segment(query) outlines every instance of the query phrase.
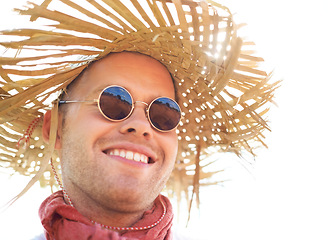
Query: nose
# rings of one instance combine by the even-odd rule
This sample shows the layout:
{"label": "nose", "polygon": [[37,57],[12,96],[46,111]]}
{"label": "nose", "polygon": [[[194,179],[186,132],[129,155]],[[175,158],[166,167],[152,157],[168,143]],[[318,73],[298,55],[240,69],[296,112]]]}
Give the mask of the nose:
{"label": "nose", "polygon": [[123,134],[133,134],[136,136],[140,137],[144,137],[148,139],[152,138],[153,134],[152,132],[153,130],[150,124],[146,115],[146,111],[145,109],[147,108],[148,104],[140,101],[136,101],[138,102],[135,102],[133,111],[129,118],[125,119],[127,120],[122,121],[120,131]]}

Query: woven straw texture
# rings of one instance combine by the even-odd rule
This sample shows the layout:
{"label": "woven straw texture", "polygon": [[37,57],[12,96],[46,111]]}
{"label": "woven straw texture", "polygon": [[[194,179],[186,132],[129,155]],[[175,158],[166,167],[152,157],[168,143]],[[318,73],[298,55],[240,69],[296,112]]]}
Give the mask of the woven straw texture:
{"label": "woven straw texture", "polygon": [[55,166],[60,172],[59,161],[52,147],[43,142],[41,133],[42,117],[43,113],[51,108],[51,102],[59,96],[58,92],[74,80],[89,63],[102,58],[111,52],[136,51],[153,57],[165,65],[174,78],[180,105],[183,112],[183,120],[178,128],[179,150],[175,168],[166,189],[180,198],[182,192],[188,192],[188,186],[194,186],[193,193],[198,194],[200,184],[213,184],[217,182],[212,177],[216,172],[205,172],[203,161],[214,152],[234,152],[239,156],[243,150],[254,154],[253,149],[264,144],[264,131],[269,129],[265,117],[271,103],[277,83],[269,83],[270,75],[259,68],[263,59],[254,55],[254,43],[241,40],[238,35],[236,26],[228,9],[213,1],[179,0],[147,0],[141,1],[131,0],[121,1],[99,0],[47,0],[40,4],[28,3],[26,7],[16,10],[22,15],[30,16],[30,21],[43,26],[10,30],[1,32],[1,45],[7,50],[0,60],[1,87],[0,116],[0,162],[3,167],[10,168],[24,175],[34,176],[30,184],[39,179],[42,185],[55,185],[49,162],[50,156],[54,161]]}

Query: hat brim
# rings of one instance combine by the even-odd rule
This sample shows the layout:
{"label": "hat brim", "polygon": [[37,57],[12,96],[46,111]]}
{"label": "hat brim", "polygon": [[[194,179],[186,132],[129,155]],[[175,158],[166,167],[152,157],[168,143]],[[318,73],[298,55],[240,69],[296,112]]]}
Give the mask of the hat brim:
{"label": "hat brim", "polygon": [[[0,94],[1,148],[1,160],[5,165],[24,175],[32,175],[38,172],[42,161],[43,153],[47,147],[41,136],[41,120],[33,125],[34,131],[30,132],[32,122],[50,108],[50,104],[58,95],[57,93],[75,79],[91,62],[96,61],[113,52],[131,51],[140,53],[153,57],[165,65],[173,77],[183,115],[183,120],[178,128],[179,150],[175,169],[167,187],[178,193],[174,182],[178,181],[184,190],[203,179],[209,179],[215,172],[204,172],[201,161],[214,152],[233,152],[239,155],[244,150],[253,153],[253,149],[264,144],[264,131],[269,129],[264,117],[268,110],[278,83],[269,83],[270,75],[259,68],[262,58],[253,55],[253,42],[243,42],[237,32],[238,28],[232,20],[232,16],[227,8],[212,1],[212,5],[205,1],[181,0],[145,2],[142,6],[138,1],[79,1],[79,4],[68,0],[62,0],[57,2],[46,1],[40,5],[30,3],[28,7],[17,11],[21,14],[43,23],[43,27],[3,31],[0,34],[9,38],[16,37],[8,41],[2,41],[0,45],[8,49],[7,56],[0,59],[2,86]],[[53,183],[49,174],[42,174],[40,181],[45,185]],[[16,145],[25,141],[30,145],[24,150],[17,150]],[[9,56],[14,52],[19,56]],[[55,4],[64,4],[62,8]]]}

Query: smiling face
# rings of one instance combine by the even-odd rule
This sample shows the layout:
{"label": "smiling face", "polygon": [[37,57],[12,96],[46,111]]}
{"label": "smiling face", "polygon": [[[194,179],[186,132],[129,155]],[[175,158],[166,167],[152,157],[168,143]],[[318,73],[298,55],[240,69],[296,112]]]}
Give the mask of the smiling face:
{"label": "smiling face", "polygon": [[[74,202],[84,202],[89,205],[95,204],[104,208],[120,211],[136,211],[149,208],[164,186],[169,177],[174,165],[178,147],[176,131],[160,132],[152,128],[145,113],[145,104],[137,102],[130,117],[123,121],[113,122],[104,118],[98,109],[97,104],[79,103],[69,104],[64,106],[63,116],[64,120],[60,133],[60,154],[64,187]],[[106,87],[112,85],[122,86],[130,92],[134,100],[149,103],[155,98],[163,96],[174,99],[175,95],[173,83],[170,74],[164,66],[152,58],[136,53],[115,53],[93,64],[87,69],[69,92],[68,100],[90,100],[97,99],[100,92]]]}

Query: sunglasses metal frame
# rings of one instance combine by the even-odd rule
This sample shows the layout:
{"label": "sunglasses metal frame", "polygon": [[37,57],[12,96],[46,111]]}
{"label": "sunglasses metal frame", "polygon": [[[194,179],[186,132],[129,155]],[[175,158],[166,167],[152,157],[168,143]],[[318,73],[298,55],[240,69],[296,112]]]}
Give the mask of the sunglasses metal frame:
{"label": "sunglasses metal frame", "polygon": [[[154,129],[155,129],[160,132],[169,132],[177,128],[182,118],[181,109],[178,103],[173,99],[166,97],[163,98],[166,98],[172,100],[177,106],[179,110],[180,114],[180,119],[174,128],[173,128],[169,130],[164,130],[160,129],[153,124],[150,117],[149,112],[149,110],[153,103],[157,100],[163,97],[159,97],[158,97],[151,101],[151,103],[149,104],[145,102],[141,101],[134,101],[132,96],[129,91],[125,88],[121,86],[117,85],[111,85],[106,87],[99,93],[98,99],[88,100],[59,100],[58,102],[60,106],[60,104],[73,103],[97,103],[98,109],[103,116],[107,119],[114,122],[118,122],[123,121],[130,117],[133,112],[136,103],[141,103],[147,106],[145,110],[148,121]],[[118,120],[109,118],[109,117],[104,114],[100,106],[100,98],[105,90],[111,87],[118,87],[123,89],[131,98],[132,104],[131,109],[129,113],[126,117],[123,118]]]}

